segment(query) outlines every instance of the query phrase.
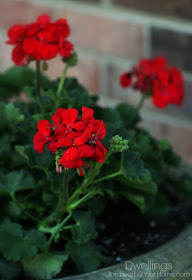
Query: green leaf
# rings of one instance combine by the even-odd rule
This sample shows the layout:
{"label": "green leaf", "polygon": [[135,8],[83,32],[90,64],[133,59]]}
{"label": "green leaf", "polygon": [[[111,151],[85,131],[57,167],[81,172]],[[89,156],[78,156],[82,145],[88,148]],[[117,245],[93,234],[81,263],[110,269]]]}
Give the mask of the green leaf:
{"label": "green leaf", "polygon": [[5,194],[13,196],[15,193],[20,191],[32,189],[35,187],[35,181],[33,177],[28,173],[23,170],[19,170],[21,171],[14,171],[7,174],[0,174],[0,194]]}
{"label": "green leaf", "polygon": [[71,229],[72,233],[72,237],[75,243],[79,244],[86,243],[90,240],[93,239],[95,239],[97,237],[97,233],[95,229],[95,221],[90,211],[87,212],[83,211],[78,211],[73,214],[73,218],[75,219],[76,223]]}
{"label": "green leaf", "polygon": [[98,267],[104,259],[101,254],[101,247],[91,242],[84,244],[79,245],[76,243],[72,241],[70,241],[66,246],[67,253],[68,253],[73,261],[77,266],[79,271],[83,273],[87,272],[92,271],[98,268]]}
{"label": "green leaf", "polygon": [[3,153],[6,154],[8,150],[9,151],[10,151],[12,142],[14,142],[16,138],[15,135],[13,135],[9,133],[10,134],[5,134],[0,137],[0,144],[1,142],[0,149],[0,155],[1,157]]}
{"label": "green leaf", "polygon": [[121,167],[122,175],[117,177],[117,180],[124,184],[136,189],[154,196],[155,195],[157,191],[157,187],[155,183],[152,180],[150,172],[144,167],[144,163],[140,157],[139,153],[128,150],[126,150],[122,155]]}
{"label": "green leaf", "polygon": [[64,252],[63,253],[59,252],[55,252],[51,253],[43,253],[38,255],[33,258],[21,260],[24,268],[25,273],[26,273],[38,279],[47,280],[51,279],[58,274],[61,270],[64,262],[68,259],[68,255]]}
{"label": "green leaf", "polygon": [[163,139],[159,141],[158,146],[161,151],[166,151],[170,149],[171,147],[171,145],[167,139]]}
{"label": "green leaf", "polygon": [[146,203],[144,195],[138,193],[133,191],[130,191],[126,189],[126,190],[120,192],[120,194],[132,203],[138,207],[143,214],[146,212]]}
{"label": "green leaf", "polygon": [[162,140],[160,140],[158,144],[159,149],[162,151],[165,162],[169,164],[169,165],[176,166],[176,167],[179,166],[180,162],[181,162],[181,158],[176,154],[175,153],[171,145],[168,140],[164,139]]}
{"label": "green leaf", "polygon": [[46,249],[47,245],[47,240],[44,234],[38,230],[34,229],[32,229],[30,230],[25,232],[25,234],[24,238],[30,242],[32,244],[33,244],[42,251],[44,251]]}
{"label": "green leaf", "polygon": [[42,198],[45,204],[49,205],[47,206],[52,206],[52,207],[57,204],[58,199],[58,195],[57,197],[54,193],[50,192],[46,189],[43,191]]}
{"label": "green leaf", "polygon": [[15,223],[11,223],[9,219],[6,219],[0,226],[0,250],[5,258],[8,260],[15,262],[20,260],[20,259],[32,257],[37,254],[38,248],[40,249],[44,248],[46,244],[46,240],[43,234],[37,230],[32,230],[25,233],[24,233],[20,224]]}
{"label": "green leaf", "polygon": [[0,258],[0,279],[3,280],[13,280],[13,278],[17,276],[21,271],[21,266],[18,264],[7,261],[2,258]]}
{"label": "green leaf", "polygon": [[23,121],[24,120],[24,116],[20,111],[18,108],[17,109],[13,103],[9,103],[7,104],[3,102],[0,102],[0,117],[1,121],[0,124],[0,128],[2,128],[8,126],[13,126]]}
{"label": "green leaf", "polygon": [[45,150],[42,154],[37,153],[39,152],[34,151],[34,147],[33,149],[32,145],[26,145],[24,146],[19,145],[15,146],[16,151],[23,157],[31,168],[35,168],[42,169],[46,174],[49,170],[50,165],[54,162],[54,158],[52,154],[46,149]]}
{"label": "green leaf", "polygon": [[16,217],[22,216],[21,215],[23,211],[24,207],[24,205],[22,203],[18,203],[13,201],[10,201],[8,207],[8,211],[10,216],[15,218]]}
{"label": "green leaf", "polygon": [[16,147],[15,145],[15,150],[23,157],[31,168],[35,168],[36,166],[35,160],[34,159],[33,150],[31,145],[24,145],[26,146],[17,145]]}
{"label": "green leaf", "polygon": [[4,73],[0,73],[0,84],[1,98],[7,99],[8,97],[15,96],[20,93],[21,93],[24,86],[27,85],[32,85],[34,84],[35,76],[35,71],[31,69],[28,67],[21,67],[15,66],[13,67],[12,67],[5,72]]}
{"label": "green leaf", "polygon": [[137,123],[139,120],[140,122],[140,117],[138,113],[138,112],[135,107],[127,104],[121,104],[117,106],[117,111],[119,112],[121,119],[123,122],[126,128],[130,127],[134,127]]}
{"label": "green leaf", "polygon": [[[95,195],[94,197],[87,202],[88,207],[92,213],[93,216],[97,216],[98,215],[104,210],[105,206],[105,204],[103,198],[99,195]],[[106,187],[106,184],[105,185]]]}

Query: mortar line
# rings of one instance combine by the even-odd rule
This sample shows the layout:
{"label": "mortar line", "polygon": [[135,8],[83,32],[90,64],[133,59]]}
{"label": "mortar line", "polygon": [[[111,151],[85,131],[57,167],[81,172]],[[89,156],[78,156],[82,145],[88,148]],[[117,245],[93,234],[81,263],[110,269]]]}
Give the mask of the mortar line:
{"label": "mortar line", "polygon": [[[67,0],[57,0],[53,2],[52,0],[42,0],[40,5],[44,6],[48,6],[60,10],[65,8],[69,9],[85,14],[85,13],[90,14],[94,16],[97,16],[114,19],[118,21],[129,22],[137,24],[140,24],[144,26],[150,26],[167,29],[170,29],[174,31],[187,33],[192,35],[192,22],[188,20],[169,18],[151,14],[126,8],[123,9],[118,6],[113,6],[115,5],[104,7],[106,6],[98,6],[98,4],[88,3],[80,3],[75,1]],[[32,4],[37,3],[39,6],[39,0],[26,0]]]}

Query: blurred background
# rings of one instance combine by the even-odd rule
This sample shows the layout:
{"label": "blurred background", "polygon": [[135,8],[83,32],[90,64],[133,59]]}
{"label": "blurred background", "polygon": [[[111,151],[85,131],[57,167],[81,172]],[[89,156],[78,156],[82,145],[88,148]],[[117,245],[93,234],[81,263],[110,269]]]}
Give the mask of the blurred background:
{"label": "blurred background", "polygon": [[[71,29],[70,41],[74,44],[79,56],[78,66],[70,70],[68,74],[78,77],[80,81],[91,93],[101,96],[100,104],[112,105],[118,102],[125,102],[136,104],[139,98],[138,93],[121,89],[118,82],[120,74],[128,69],[142,58],[164,55],[172,65],[180,68],[183,72],[185,80],[186,96],[184,104],[180,109],[171,106],[164,110],[154,108],[149,100],[142,111],[143,120],[143,126],[151,131],[153,135],[159,138],[166,138],[171,141],[175,149],[187,163],[192,164],[192,78],[191,74],[192,68],[192,0],[162,0],[156,1],[150,0],[48,0],[0,0],[0,72],[4,71],[13,64],[11,60],[11,46],[5,44],[7,29],[12,25],[18,23],[26,23],[34,21],[39,14],[48,13],[54,21],[59,18],[67,18]],[[48,75],[53,78],[60,76],[63,70],[63,65],[59,58],[50,61]]]}

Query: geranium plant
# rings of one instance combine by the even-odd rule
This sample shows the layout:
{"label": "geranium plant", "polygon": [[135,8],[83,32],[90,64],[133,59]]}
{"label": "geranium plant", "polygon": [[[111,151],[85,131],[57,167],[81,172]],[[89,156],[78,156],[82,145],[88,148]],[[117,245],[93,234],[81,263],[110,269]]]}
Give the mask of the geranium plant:
{"label": "geranium plant", "polygon": [[[1,208],[0,229],[0,275],[2,279],[21,279],[27,275],[31,276],[35,279],[53,279],[53,277],[67,276],[76,271],[80,273],[94,270],[102,264],[110,264],[110,258],[106,258],[102,253],[102,248],[98,242],[99,220],[103,210],[111,200],[115,203],[123,199],[137,206],[143,214],[153,212],[157,207],[162,210],[167,207],[162,201],[168,203],[161,187],[167,185],[190,196],[191,177],[187,174],[176,174],[173,180],[171,173],[174,168],[179,168],[180,158],[175,154],[168,140],[156,140],[146,131],[136,126],[140,120],[139,111],[146,97],[151,96],[155,105],[162,108],[169,103],[180,105],[183,99],[184,91],[182,75],[178,69],[169,66],[165,58],[144,59],[136,67],[119,77],[123,87],[131,86],[142,92],[141,101],[136,109],[126,103],[112,108],[102,108],[97,105],[97,98],[89,95],[75,78],[66,78],[67,69],[76,65],[77,57],[73,46],[67,39],[71,32],[66,19],[60,19],[53,23],[47,15],[42,15],[33,23],[26,25],[16,24],[8,30],[8,43],[14,45],[12,56],[13,62],[18,65],[0,75],[1,100],[1,143],[0,154],[1,158],[0,189]],[[48,67],[48,60],[60,55],[65,65],[62,77],[54,81],[49,80],[43,73]],[[18,98],[14,104],[9,102],[11,96],[15,97],[24,91],[27,95],[29,100],[25,102]],[[35,72],[28,67],[28,63],[36,63]]]}

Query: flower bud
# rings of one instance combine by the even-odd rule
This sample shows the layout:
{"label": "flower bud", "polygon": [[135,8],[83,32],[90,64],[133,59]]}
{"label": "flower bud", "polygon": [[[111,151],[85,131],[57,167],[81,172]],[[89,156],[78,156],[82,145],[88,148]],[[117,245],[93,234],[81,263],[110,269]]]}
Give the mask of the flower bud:
{"label": "flower bud", "polygon": [[43,61],[42,65],[42,69],[43,71],[47,71],[48,69],[48,63],[45,61]]}
{"label": "flower bud", "polygon": [[59,159],[60,161],[60,156],[58,155],[56,155],[55,159],[56,169],[57,173],[63,173],[64,169],[65,168],[61,165]]}
{"label": "flower bud", "polygon": [[112,137],[110,141],[110,147],[112,152],[122,152],[130,147],[128,145],[128,140],[123,140],[123,138],[118,135],[116,135]]}
{"label": "flower bud", "polygon": [[77,65],[78,61],[77,53],[75,52],[68,57],[69,58],[65,58],[61,59],[64,60],[62,61],[68,64],[68,66],[73,67]]}

